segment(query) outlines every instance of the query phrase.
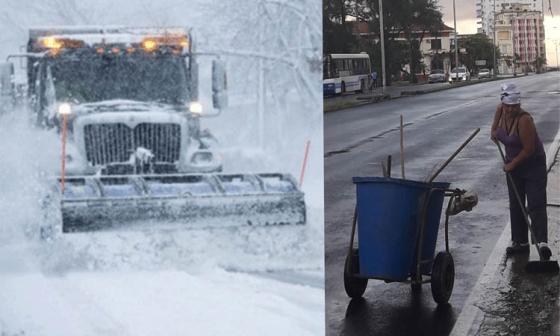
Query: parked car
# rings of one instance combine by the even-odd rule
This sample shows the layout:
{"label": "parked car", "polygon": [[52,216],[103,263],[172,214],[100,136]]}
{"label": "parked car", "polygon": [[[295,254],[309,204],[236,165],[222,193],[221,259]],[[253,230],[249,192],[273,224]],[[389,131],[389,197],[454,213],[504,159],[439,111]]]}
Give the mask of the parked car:
{"label": "parked car", "polygon": [[471,77],[470,73],[467,69],[466,67],[458,67],[452,69],[449,74],[449,82],[460,81],[467,81],[471,79]]}
{"label": "parked car", "polygon": [[483,68],[485,69],[480,69],[478,73],[478,78],[480,79],[487,78],[491,78],[491,74],[489,69]]}
{"label": "parked car", "polygon": [[428,83],[445,82],[446,80],[446,75],[443,70],[439,69],[432,69],[428,77]]}

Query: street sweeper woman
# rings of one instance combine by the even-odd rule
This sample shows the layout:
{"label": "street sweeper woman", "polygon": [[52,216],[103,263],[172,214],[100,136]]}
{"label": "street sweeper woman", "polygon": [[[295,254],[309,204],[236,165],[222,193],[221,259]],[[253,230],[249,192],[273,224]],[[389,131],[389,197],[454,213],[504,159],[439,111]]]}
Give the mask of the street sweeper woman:
{"label": "street sweeper woman", "polygon": [[[543,144],[539,137],[533,120],[530,114],[521,108],[521,93],[514,84],[504,84],[501,88],[501,102],[497,107],[491,131],[493,141],[500,141],[505,147],[505,163],[502,170],[511,175],[511,179],[507,179],[509,198],[512,244],[506,250],[506,254],[529,253],[528,225],[522,208],[527,200],[528,207],[527,212],[531,220],[531,224],[541,257],[547,261],[552,254],[547,244],[547,211],[546,206],[547,200],[546,191],[547,179],[546,158]],[[516,188],[521,202],[516,198]]]}

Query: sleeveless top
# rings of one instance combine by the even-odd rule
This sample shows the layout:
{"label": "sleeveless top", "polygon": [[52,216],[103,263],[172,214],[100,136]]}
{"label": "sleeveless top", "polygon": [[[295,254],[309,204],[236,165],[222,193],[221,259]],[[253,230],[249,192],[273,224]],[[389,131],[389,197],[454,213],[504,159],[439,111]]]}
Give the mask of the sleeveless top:
{"label": "sleeveless top", "polygon": [[[520,153],[523,147],[519,133],[519,119],[522,115],[529,114],[524,111],[517,115],[511,123],[510,129],[505,129],[500,126],[503,113],[501,110],[498,122],[498,127],[496,130],[496,138],[504,144],[506,152],[506,162],[509,163]],[[537,133],[535,139],[535,150],[531,156],[526,159],[527,162],[534,161],[538,159],[545,158],[545,153],[543,144]],[[517,132],[511,132],[514,125],[516,125]],[[504,125],[506,122],[504,119]]]}

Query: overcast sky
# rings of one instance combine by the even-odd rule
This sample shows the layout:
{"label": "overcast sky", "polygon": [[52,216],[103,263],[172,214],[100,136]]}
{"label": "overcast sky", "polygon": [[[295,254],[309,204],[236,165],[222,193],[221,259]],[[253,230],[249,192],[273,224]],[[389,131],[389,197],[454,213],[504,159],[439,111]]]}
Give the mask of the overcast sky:
{"label": "overcast sky", "polygon": [[[456,8],[457,20],[474,20],[476,17],[475,10],[475,0],[456,0]],[[444,14],[444,20],[448,24],[453,24],[453,0],[439,0],[440,5]]]}

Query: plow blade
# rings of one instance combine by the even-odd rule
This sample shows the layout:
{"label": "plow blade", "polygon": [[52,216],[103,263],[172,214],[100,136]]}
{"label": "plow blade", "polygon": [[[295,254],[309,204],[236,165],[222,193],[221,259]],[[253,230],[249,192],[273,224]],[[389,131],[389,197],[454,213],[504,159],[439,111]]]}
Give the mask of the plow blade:
{"label": "plow blade", "polygon": [[130,226],[136,224],[156,226],[160,223],[176,223],[192,228],[241,226],[246,225],[272,225],[305,224],[306,214],[304,195],[290,175],[282,174],[179,174],[173,175],[90,176],[66,178],[61,202],[63,232],[87,231]]}

